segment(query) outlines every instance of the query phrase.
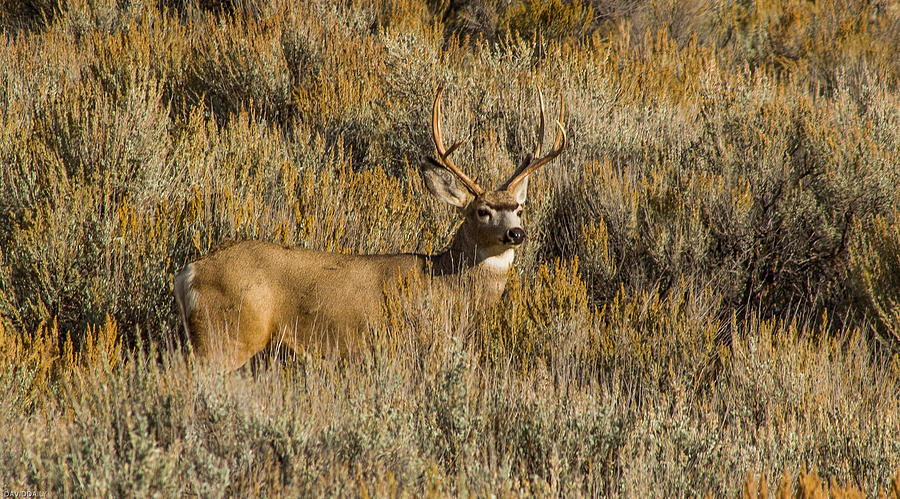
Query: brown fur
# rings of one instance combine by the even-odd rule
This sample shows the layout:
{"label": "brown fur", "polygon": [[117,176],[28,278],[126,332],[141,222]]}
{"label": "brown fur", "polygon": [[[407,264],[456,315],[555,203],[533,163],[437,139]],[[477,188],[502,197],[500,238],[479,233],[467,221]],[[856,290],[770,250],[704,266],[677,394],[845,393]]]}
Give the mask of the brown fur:
{"label": "brown fur", "polygon": [[361,333],[371,324],[382,319],[383,291],[404,275],[448,285],[458,283],[459,272],[467,272],[477,279],[483,306],[495,303],[503,292],[512,260],[513,245],[502,243],[502,233],[521,223],[513,210],[496,213],[501,225],[487,224],[477,218],[478,206],[510,204],[511,194],[492,192],[472,201],[462,211],[466,218],[447,250],[439,255],[402,254],[394,255],[348,255],[294,248],[258,241],[247,241],[230,244],[185,267],[175,278],[175,292],[184,324],[195,352],[202,360],[215,362],[228,370],[237,369],[258,352],[274,341],[299,352],[311,347],[335,349],[344,354],[355,351],[361,344]]}

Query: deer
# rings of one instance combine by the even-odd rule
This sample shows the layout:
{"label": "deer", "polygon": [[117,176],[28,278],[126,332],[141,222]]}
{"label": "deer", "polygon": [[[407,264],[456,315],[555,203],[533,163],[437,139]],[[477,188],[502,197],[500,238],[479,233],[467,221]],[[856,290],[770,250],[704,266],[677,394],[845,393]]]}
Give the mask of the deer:
{"label": "deer", "polygon": [[431,132],[436,154],[426,157],[419,170],[426,189],[436,198],[454,208],[463,219],[446,249],[436,254],[355,255],[295,248],[258,240],[238,242],[221,248],[187,265],[174,277],[174,292],[181,321],[195,356],[205,363],[214,363],[228,371],[234,371],[275,341],[298,353],[314,348],[336,349],[341,355],[348,355],[360,346],[365,330],[384,318],[384,290],[404,274],[448,286],[464,282],[475,283],[482,294],[480,303],[487,308],[497,303],[503,294],[516,249],[527,239],[521,222],[530,174],[562,154],[567,138],[563,123],[566,102],[561,98],[555,141],[549,153],[541,155],[546,120],[543,94],[538,90],[540,118],[535,149],[496,190],[486,191],[456,165],[450,156],[465,140],[460,140],[445,148],[441,122],[441,105],[444,87],[436,88],[431,115]]}

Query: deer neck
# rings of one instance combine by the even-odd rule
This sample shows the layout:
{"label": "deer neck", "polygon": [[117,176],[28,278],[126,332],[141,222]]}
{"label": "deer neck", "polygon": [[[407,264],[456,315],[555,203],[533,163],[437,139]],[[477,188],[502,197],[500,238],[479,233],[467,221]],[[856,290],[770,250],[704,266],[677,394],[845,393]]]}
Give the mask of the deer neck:
{"label": "deer neck", "polygon": [[505,285],[506,277],[509,269],[512,265],[514,257],[514,249],[510,247],[491,251],[477,245],[473,240],[464,224],[456,234],[447,249],[443,252],[431,257],[432,269],[435,275],[451,275],[470,270],[482,273],[487,277],[502,279],[502,284]]}

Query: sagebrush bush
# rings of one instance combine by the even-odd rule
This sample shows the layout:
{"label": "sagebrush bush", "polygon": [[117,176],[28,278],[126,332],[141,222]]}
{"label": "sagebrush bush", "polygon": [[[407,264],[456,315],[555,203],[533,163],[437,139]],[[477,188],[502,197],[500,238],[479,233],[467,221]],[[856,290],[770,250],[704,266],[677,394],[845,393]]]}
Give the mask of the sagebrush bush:
{"label": "sagebrush bush", "polygon": [[[719,2],[614,0],[333,2],[34,0],[0,3],[0,392],[0,482],[9,489],[96,496],[164,494],[681,496],[755,494],[768,482],[780,492],[824,490],[821,479],[855,486],[868,495],[898,487],[900,346],[900,178],[900,10],[895,2]],[[420,283],[404,281],[385,297],[385,325],[370,332],[363,350],[347,358],[271,349],[244,372],[223,375],[193,364],[170,290],[177,270],[230,240],[255,239],[327,251],[363,253],[438,252],[456,230],[456,215],[426,195],[416,169],[432,147],[429,124],[433,91],[446,86],[444,131],[450,141],[465,140],[455,157],[483,185],[496,186],[536,147],[539,90],[545,97],[550,135],[563,100],[568,146],[560,159],[532,175],[525,219],[529,234],[499,305],[479,313],[468,292],[423,293]]]}

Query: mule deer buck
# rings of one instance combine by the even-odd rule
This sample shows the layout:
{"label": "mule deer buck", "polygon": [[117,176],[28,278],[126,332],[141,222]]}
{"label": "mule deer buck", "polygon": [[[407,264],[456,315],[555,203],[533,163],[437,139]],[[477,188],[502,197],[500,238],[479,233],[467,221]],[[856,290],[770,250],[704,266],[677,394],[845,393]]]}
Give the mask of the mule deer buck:
{"label": "mule deer buck", "polygon": [[367,326],[382,319],[385,288],[400,275],[414,275],[430,282],[459,283],[463,274],[472,278],[482,294],[482,304],[492,304],[501,298],[516,248],[526,239],[521,220],[529,175],[561,154],[567,142],[563,123],[565,104],[561,102],[555,141],[549,154],[540,155],[546,121],[543,97],[539,92],[540,121],[534,154],[528,155],[518,168],[496,191],[485,191],[449,158],[463,141],[445,147],[441,125],[442,86],[434,97],[431,128],[436,152],[420,170],[426,187],[436,198],[456,208],[464,220],[446,250],[440,254],[349,255],[293,248],[260,241],[245,241],[220,249],[186,266],[174,279],[174,291],[182,320],[196,354],[202,361],[213,362],[225,369],[235,370],[272,342],[281,342],[296,352],[311,347],[337,348],[343,354],[359,346]]}

